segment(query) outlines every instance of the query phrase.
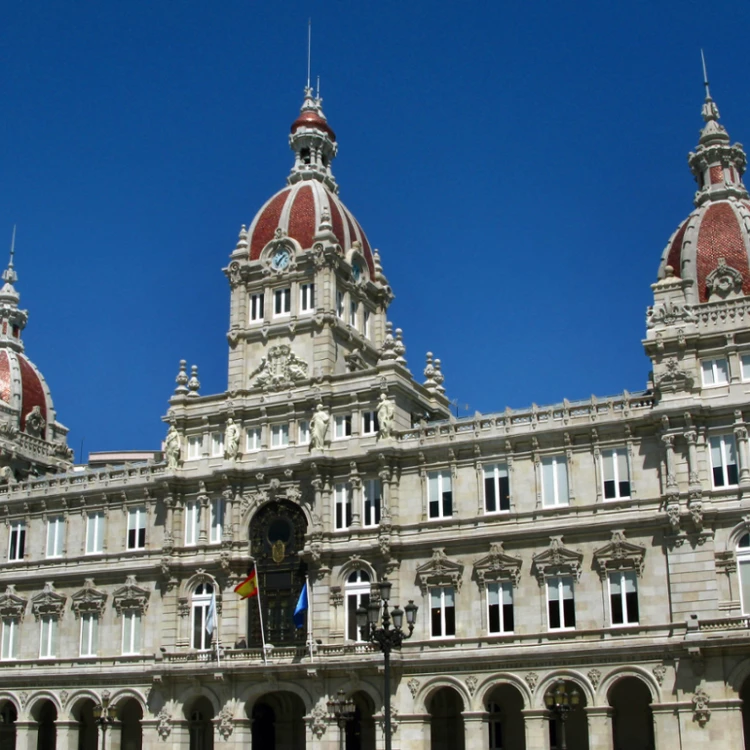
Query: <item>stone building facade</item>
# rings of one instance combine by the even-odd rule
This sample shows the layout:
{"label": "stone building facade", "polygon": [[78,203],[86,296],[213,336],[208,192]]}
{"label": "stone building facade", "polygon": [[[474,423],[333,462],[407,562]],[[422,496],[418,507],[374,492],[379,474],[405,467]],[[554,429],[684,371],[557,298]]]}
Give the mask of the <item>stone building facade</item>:
{"label": "stone building facade", "polygon": [[[654,365],[646,391],[458,419],[451,416],[439,360],[428,354],[423,379],[409,370],[403,336],[386,318],[392,294],[377,251],[341,200],[331,168],[338,142],[313,92],[309,90],[290,134],[295,163],[286,185],[242,228],[226,269],[231,299],[227,392],[201,396],[197,372],[181,364],[165,421],[169,424],[163,455],[124,453],[74,468],[45,383],[22,351],[26,313],[19,309],[12,261],[0,294],[0,397],[4,531],[0,548],[0,748],[56,748],[289,748],[371,750],[383,748],[383,656],[357,631],[355,609],[377,599],[378,581],[392,581],[391,603],[419,605],[414,633],[392,659],[393,747],[404,749],[516,750],[650,748],[743,747],[744,700],[750,688],[750,403],[750,199],[742,182],[746,154],[730,141],[709,94],[703,107],[704,129],[689,163],[698,184],[694,210],[666,245],[648,313],[644,346]],[[341,691],[354,700],[355,713],[342,730],[326,704]],[[311,587],[308,624],[295,629],[291,613],[306,579]],[[243,600],[232,590],[255,566],[261,597]],[[564,687],[570,711],[549,710],[545,697]],[[94,707],[115,706],[115,723],[97,724]],[[206,628],[217,608],[217,629]]]}

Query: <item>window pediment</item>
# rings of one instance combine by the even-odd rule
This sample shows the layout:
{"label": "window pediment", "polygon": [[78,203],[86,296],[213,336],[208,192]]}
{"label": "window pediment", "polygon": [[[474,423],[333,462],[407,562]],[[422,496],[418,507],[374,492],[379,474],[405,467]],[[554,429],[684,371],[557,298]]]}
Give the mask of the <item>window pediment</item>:
{"label": "window pediment", "polygon": [[85,579],[83,588],[71,596],[71,605],[74,612],[77,617],[87,614],[93,614],[100,615],[104,608],[107,598],[107,594],[95,588],[93,579]]}
{"label": "window pediment", "polygon": [[635,570],[639,577],[642,573],[646,548],[627,541],[623,530],[613,530],[610,542],[603,547],[594,551],[594,561],[600,577],[605,578],[609,572],[620,570]]}
{"label": "window pediment", "polygon": [[547,549],[533,557],[533,568],[540,585],[542,585],[547,577],[559,575],[573,575],[576,580],[580,580],[583,556],[580,552],[572,550],[564,546],[561,536],[550,537],[550,544]]}
{"label": "window pediment", "polygon": [[4,594],[0,596],[0,617],[5,618],[12,618],[21,620],[25,611],[28,600],[21,597],[15,592],[15,585],[11,584],[7,586]]}
{"label": "window pediment", "polygon": [[489,554],[474,563],[474,576],[480,589],[484,589],[488,582],[511,581],[516,588],[520,580],[520,571],[523,560],[508,555],[503,551],[503,542],[492,542]]}
{"label": "window pediment", "polygon": [[52,582],[46,582],[43,591],[31,598],[31,608],[36,620],[38,620],[42,617],[52,617],[61,618],[63,613],[66,600],[66,596],[56,592]]}
{"label": "window pediment", "polygon": [[143,614],[147,609],[150,595],[150,591],[137,585],[135,575],[127,576],[125,585],[115,591],[113,595],[113,604],[119,616],[125,611],[135,610]]}
{"label": "window pediment", "polygon": [[444,548],[434,548],[432,558],[426,563],[417,568],[417,576],[420,588],[425,594],[430,587],[451,586],[460,591],[463,570],[464,566],[460,563],[450,560],[445,553]]}

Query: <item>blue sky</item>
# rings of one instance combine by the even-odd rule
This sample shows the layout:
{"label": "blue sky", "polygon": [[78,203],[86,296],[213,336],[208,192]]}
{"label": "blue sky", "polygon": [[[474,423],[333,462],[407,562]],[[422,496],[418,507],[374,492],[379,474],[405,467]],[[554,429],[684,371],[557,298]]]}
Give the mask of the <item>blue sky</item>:
{"label": "blue sky", "polygon": [[420,377],[427,349],[441,357],[449,396],[481,412],[643,389],[650,366],[641,349],[645,310],[663,246],[691,206],[695,188],[685,156],[697,143],[702,95],[699,49],[705,48],[713,93],[732,139],[750,140],[747,52],[737,30],[750,28],[750,4],[733,2],[522,3],[494,2],[238,2],[67,2],[6,0],[0,10],[0,242],[18,223],[17,264],[23,306],[31,311],[25,346],[48,380],[60,420],[71,429],[70,446],[83,451],[159,447],[179,358],[199,366],[203,394],[225,390],[229,292],[222,270],[242,224],[283,184],[292,162],[286,134],[299,109],[305,80],[307,19],[313,19],[313,75],[321,75],[325,111],[339,138],[339,155],[334,165],[343,200],[362,224],[398,297],[389,315],[404,332],[409,367]]}

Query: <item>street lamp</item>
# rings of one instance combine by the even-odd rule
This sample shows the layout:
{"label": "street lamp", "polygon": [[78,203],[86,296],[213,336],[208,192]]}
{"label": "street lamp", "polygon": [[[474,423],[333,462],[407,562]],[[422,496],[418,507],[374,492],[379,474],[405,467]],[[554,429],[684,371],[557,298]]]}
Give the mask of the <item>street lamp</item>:
{"label": "street lamp", "polygon": [[117,718],[117,708],[110,703],[110,698],[109,691],[104,691],[102,698],[102,702],[94,705],[92,711],[95,722],[102,728],[102,750],[106,750],[106,735],[107,727],[113,724]]}
{"label": "street lamp", "polygon": [[[390,682],[390,654],[393,649],[400,649],[403,641],[411,636],[414,628],[418,607],[411,599],[403,610],[396,605],[389,615],[388,608],[392,583],[384,578],[377,586],[382,604],[382,613],[380,603],[371,599],[367,608],[360,606],[356,611],[357,624],[364,640],[376,644],[384,655],[385,746],[385,750],[391,750],[391,705]],[[402,630],[404,614],[408,627],[408,634]],[[378,628],[378,620],[382,616],[382,626]]]}
{"label": "street lamp", "polygon": [[345,750],[345,733],[347,722],[354,716],[355,710],[355,706],[354,701],[350,698],[346,698],[345,694],[343,690],[339,690],[335,699],[329,700],[327,703],[328,712],[336,719],[339,729],[339,746],[340,750]]}
{"label": "street lamp", "polygon": [[546,692],[544,698],[547,709],[554,712],[559,715],[561,724],[561,737],[560,750],[567,750],[566,737],[566,721],[568,713],[579,705],[580,701],[580,694],[575,686],[569,694],[566,689],[566,683],[562,680],[558,680]]}

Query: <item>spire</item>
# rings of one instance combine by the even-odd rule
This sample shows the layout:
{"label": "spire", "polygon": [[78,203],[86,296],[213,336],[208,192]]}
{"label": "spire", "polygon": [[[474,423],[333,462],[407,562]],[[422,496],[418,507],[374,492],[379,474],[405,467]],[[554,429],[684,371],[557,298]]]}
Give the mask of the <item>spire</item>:
{"label": "spire", "polygon": [[14,225],[12,235],[8,267],[2,272],[2,279],[5,283],[0,290],[0,348],[8,347],[22,352],[24,347],[21,339],[21,332],[27,323],[28,313],[18,308],[20,296],[14,286],[18,278],[14,265],[16,226]]}
{"label": "spire", "polygon": [[701,49],[705,98],[701,112],[705,125],[701,130],[697,149],[688,156],[689,165],[699,187],[694,200],[696,207],[708,201],[724,199],[730,197],[746,199],[749,197],[742,180],[747,161],[745,153],[740,143],[731,144],[727,131],[719,122],[719,110],[711,95],[704,55]]}

